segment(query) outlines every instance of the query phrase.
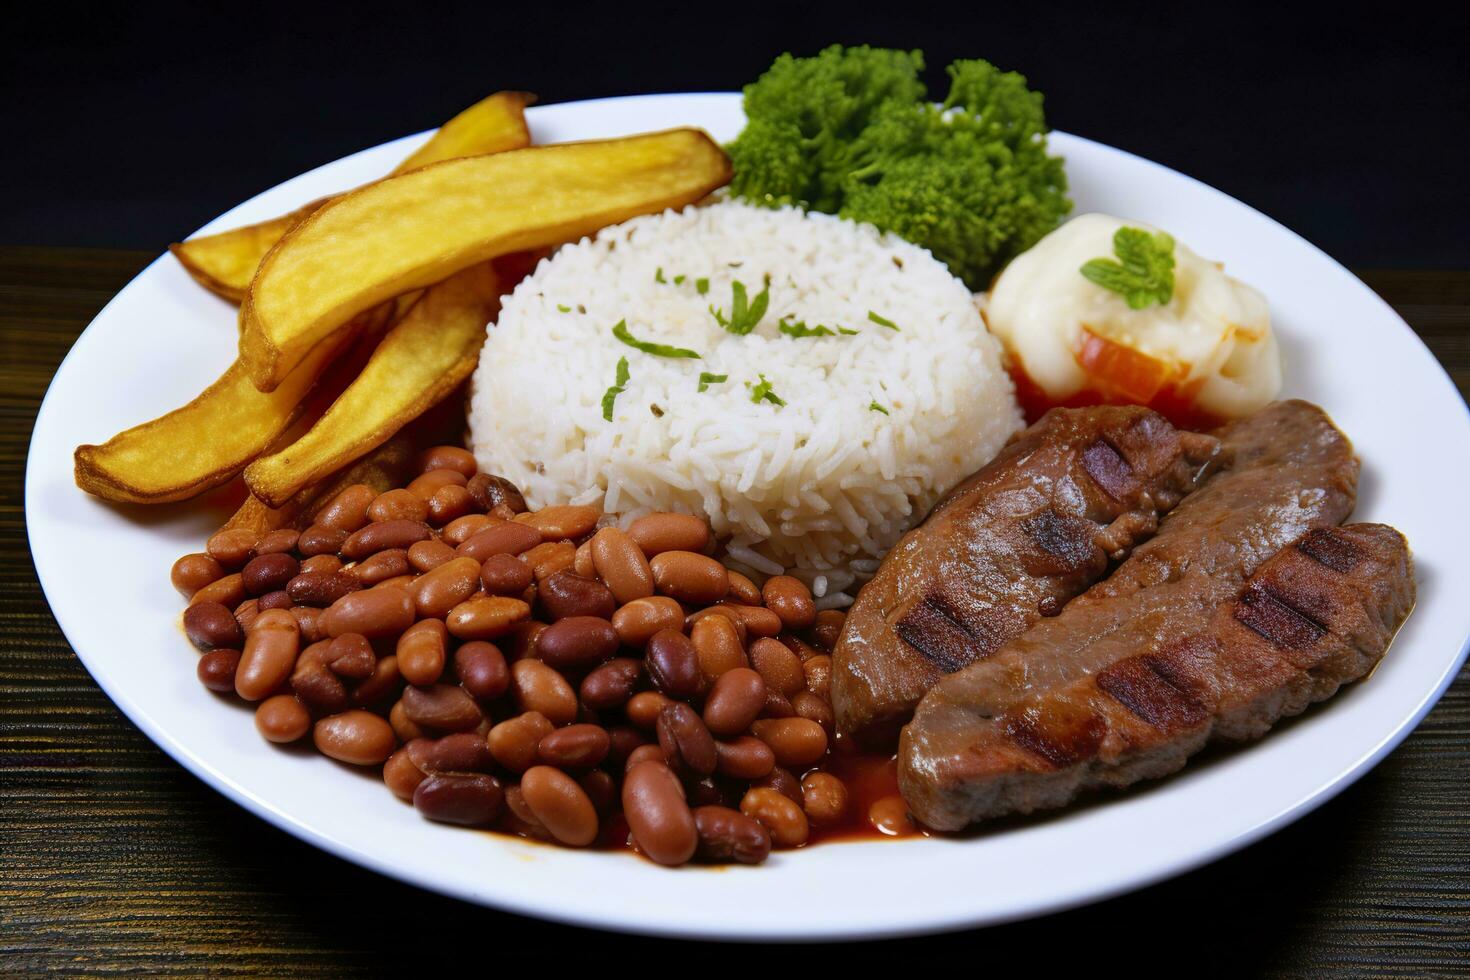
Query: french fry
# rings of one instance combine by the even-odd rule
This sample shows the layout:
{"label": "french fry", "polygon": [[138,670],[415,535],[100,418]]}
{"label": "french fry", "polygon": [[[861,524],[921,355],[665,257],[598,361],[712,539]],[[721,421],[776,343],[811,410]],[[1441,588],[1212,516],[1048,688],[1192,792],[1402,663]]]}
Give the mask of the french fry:
{"label": "french fry", "polygon": [[307,486],[388,440],[394,433],[456,389],[474,370],[487,325],[499,309],[500,281],[490,262],[473,266],[428,289],[384,337],[359,375],[306,434],[279,452],[258,459],[245,469],[245,479],[254,497],[272,505],[280,505]]}
{"label": "french fry", "polygon": [[188,499],[231,480],[252,460],[278,442],[304,413],[324,412],[336,393],[346,388],[371,349],[371,339],[357,356],[341,357],[360,337],[377,333],[392,310],[392,304],[385,304],[359,317],[318,345],[274,392],[262,393],[253,385],[238,358],[215,382],[188,404],[165,415],[119,433],[102,445],[80,445],[74,453],[74,481],[85,491],[112,501],[153,504]]}
{"label": "french fry", "polygon": [[402,293],[436,283],[465,268],[508,253],[562,243],[635,216],[692,203],[730,180],[730,160],[710,137],[698,129],[675,129],[619,139],[544,146],[442,162],[373,184],[331,200],[290,231],[263,260],[241,307],[241,356],[255,384],[265,392],[277,386],[318,342],[359,312]]}
{"label": "french fry", "polygon": [[[322,198],[275,219],[169,245],[170,251],[198,283],[223,298],[240,303],[262,258],[289,230],[320,207],[328,198]],[[518,92],[499,92],[475,104],[446,122],[424,145],[395,168],[394,175],[434,163],[463,156],[495,153],[530,145],[530,137],[523,109],[535,100],[533,94]]]}

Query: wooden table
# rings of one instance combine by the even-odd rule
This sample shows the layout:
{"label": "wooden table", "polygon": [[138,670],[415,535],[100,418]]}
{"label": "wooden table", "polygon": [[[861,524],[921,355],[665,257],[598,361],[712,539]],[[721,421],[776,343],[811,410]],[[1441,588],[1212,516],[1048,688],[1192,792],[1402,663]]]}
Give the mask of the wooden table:
{"label": "wooden table", "polygon": [[[152,256],[138,252],[0,247],[0,777],[0,975],[52,969],[168,976],[248,973],[311,976],[417,971],[436,964],[473,963],[493,971],[508,953],[597,959],[642,950],[647,940],[572,930],[484,910],[398,884],[317,851],[227,802],[159,751],[112,705],[76,659],[51,616],[29,559],[22,507],[24,464],[35,412],[59,361],[92,317]],[[974,956],[977,971],[1057,965],[1069,956],[1083,956],[1094,966],[1161,968],[1185,977],[1202,973],[1426,976],[1470,970],[1470,673],[1463,673],[1444,699],[1396,753],[1337,799],[1262,844],[1181,878],[1099,906],[981,932],[860,948],[858,955]],[[1409,321],[1447,366],[1463,394],[1470,388],[1470,272],[1364,272],[1363,276]],[[832,954],[804,948],[762,953],[772,965]],[[1161,941],[1179,946],[1165,958]]]}

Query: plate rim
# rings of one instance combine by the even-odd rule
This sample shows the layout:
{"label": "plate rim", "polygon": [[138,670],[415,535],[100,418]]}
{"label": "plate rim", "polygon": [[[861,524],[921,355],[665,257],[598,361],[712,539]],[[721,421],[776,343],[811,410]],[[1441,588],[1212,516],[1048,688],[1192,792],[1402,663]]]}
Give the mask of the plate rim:
{"label": "plate rim", "polygon": [[[74,358],[89,345],[88,335],[130,287],[170,258],[165,250],[135,275],[96,314],[59,363],[36,415],[26,457],[23,498],[27,539],[38,580],[54,621],[88,674],[123,714],[166,754],[200,780],[259,818],[323,851],[407,884],[518,915],[529,915],[571,925],[656,936],[747,941],[817,941],[839,939],[877,939],[945,932],[1001,924],[1079,907],[1144,888],[1219,860],[1301,819],[1352,785],[1397,747],[1433,708],[1470,656],[1470,632],[1461,640],[1459,650],[1409,714],[1342,771],[1329,777],[1286,809],[1249,829],[1191,853],[1188,858],[1013,907],[1000,914],[977,915],[958,910],[939,919],[900,923],[887,929],[810,923],[793,930],[761,931],[667,926],[610,910],[601,914],[565,909],[531,894],[510,898],[480,893],[468,894],[448,883],[433,880],[412,864],[398,864],[332,836],[253,793],[170,734],[122,688],[99,678],[56,612],[50,584],[59,580],[46,551],[37,551],[33,501],[40,491],[36,476],[37,433],[55,409],[51,397]],[[1064,142],[1076,141],[1188,181],[1269,222],[1336,268],[1403,329],[1437,370],[1438,378],[1459,401],[1464,423],[1470,423],[1470,411],[1442,365],[1412,328],[1374,291],[1318,246],[1259,210],[1191,176],[1127,151],[1084,137],[1053,131]],[[365,148],[281,181],[207,221],[191,238],[299,180],[359,156],[428,137],[428,130]],[[693,92],[616,96],[535,106],[529,110],[532,118],[558,108],[696,97],[740,98],[739,93]],[[891,842],[864,846],[894,847]]]}

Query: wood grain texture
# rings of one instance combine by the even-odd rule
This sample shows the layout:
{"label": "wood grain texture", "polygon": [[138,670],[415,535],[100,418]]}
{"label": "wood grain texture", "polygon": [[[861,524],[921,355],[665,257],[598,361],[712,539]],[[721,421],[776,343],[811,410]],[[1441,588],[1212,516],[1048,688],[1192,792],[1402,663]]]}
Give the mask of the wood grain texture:
{"label": "wood grain texture", "polygon": [[[403,886],[318,852],[226,801],[171,761],[128,722],[93,683],[55,625],[37,584],[27,548],[22,506],[23,465],[36,409],[58,363],[90,319],[153,256],[134,252],[0,247],[0,975],[53,971],[158,976],[333,976],[420,972],[477,957],[485,968],[555,950],[569,961],[649,952],[649,941],[562,928],[472,907]],[[1463,673],[1436,709],[1398,751],[1359,783],[1303,820],[1252,848],[1179,879],[1098,906],[981,932],[859,948],[863,958],[975,956],[984,969],[1065,968],[1067,959],[1148,967],[1161,936],[1182,945],[1166,963],[1183,975],[1450,976],[1470,971],[1470,677]],[[1451,372],[1463,395],[1470,387],[1470,272],[1382,272],[1363,275],[1413,325]],[[761,954],[775,968],[832,963],[832,950],[799,947]],[[663,942],[659,952],[694,953],[704,963],[706,952]]]}

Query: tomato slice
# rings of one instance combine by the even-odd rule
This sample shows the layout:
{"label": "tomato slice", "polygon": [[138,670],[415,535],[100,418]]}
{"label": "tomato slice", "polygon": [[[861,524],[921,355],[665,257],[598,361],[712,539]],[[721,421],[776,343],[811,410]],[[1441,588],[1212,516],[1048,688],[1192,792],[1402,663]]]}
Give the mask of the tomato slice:
{"label": "tomato slice", "polygon": [[1173,372],[1170,364],[1103,337],[1084,325],[1081,347],[1077,354],[1077,360],[1099,389],[1115,393],[1130,402],[1146,405],[1150,403],[1164,386]]}

